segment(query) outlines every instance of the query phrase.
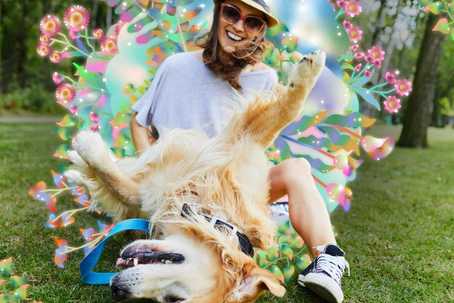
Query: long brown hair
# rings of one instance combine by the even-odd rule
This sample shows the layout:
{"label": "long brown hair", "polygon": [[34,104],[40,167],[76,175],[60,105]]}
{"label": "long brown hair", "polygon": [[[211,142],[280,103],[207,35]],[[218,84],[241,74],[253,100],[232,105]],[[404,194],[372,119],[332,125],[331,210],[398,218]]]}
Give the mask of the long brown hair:
{"label": "long brown hair", "polygon": [[264,33],[256,39],[260,40],[252,42],[249,47],[236,51],[232,54],[226,53],[223,51],[218,39],[218,30],[221,11],[221,6],[222,0],[215,0],[214,14],[212,26],[210,30],[199,44],[204,49],[203,54],[203,60],[206,66],[218,76],[229,83],[235,89],[240,90],[241,86],[239,82],[239,76],[242,70],[248,65],[253,65],[261,61],[263,53],[266,47],[266,42],[264,38]]}

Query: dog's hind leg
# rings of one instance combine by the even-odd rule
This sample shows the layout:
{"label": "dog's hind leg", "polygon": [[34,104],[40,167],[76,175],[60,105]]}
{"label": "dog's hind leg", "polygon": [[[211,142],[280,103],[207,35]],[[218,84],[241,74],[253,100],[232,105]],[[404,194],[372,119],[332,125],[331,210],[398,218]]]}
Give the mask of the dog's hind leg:
{"label": "dog's hind leg", "polygon": [[275,96],[270,100],[258,100],[250,104],[244,113],[233,119],[227,130],[228,140],[230,144],[242,138],[250,138],[264,147],[269,146],[282,129],[297,118],[301,113],[305,100],[315,84],[325,64],[325,54],[322,52],[314,52],[304,57],[298,65],[290,79],[290,84],[288,88],[276,87]]}
{"label": "dog's hind leg", "polygon": [[[130,177],[125,175],[111,158],[107,147],[98,133],[86,131],[77,134],[73,141],[72,146],[82,160],[86,163],[86,167],[80,172],[84,174],[89,174],[93,182],[97,183],[97,187],[109,196],[115,200],[129,207],[138,208],[140,204],[139,184]],[[80,165],[80,160],[75,161],[76,167]]]}

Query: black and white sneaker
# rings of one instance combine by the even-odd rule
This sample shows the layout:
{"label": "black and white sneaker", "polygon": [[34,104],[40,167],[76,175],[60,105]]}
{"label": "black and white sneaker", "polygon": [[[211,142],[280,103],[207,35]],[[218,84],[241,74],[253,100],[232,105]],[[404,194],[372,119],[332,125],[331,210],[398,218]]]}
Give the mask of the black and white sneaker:
{"label": "black and white sneaker", "polygon": [[344,298],[341,286],[341,279],[346,268],[349,275],[349,265],[344,257],[345,253],[340,248],[331,244],[317,248],[321,254],[313,260],[313,262],[298,276],[298,283],[303,286],[308,288],[330,303],[338,303],[342,302]]}

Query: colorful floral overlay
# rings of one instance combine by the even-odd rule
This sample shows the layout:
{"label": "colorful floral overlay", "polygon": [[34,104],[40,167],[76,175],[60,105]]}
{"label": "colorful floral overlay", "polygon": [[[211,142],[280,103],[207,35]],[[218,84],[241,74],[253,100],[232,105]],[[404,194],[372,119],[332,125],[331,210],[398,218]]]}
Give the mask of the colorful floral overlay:
{"label": "colorful floral overlay", "polygon": [[[149,1],[121,0],[106,0],[115,11],[120,20],[108,29],[89,29],[90,17],[88,10],[78,5],[68,7],[62,21],[56,16],[48,15],[43,18],[40,24],[41,35],[37,47],[38,54],[56,64],[66,60],[81,58],[86,61],[82,66],[73,62],[76,78],[56,71],[51,76],[56,86],[55,101],[69,112],[57,123],[59,136],[62,141],[53,156],[67,163],[71,139],[78,130],[87,129],[99,132],[117,157],[131,156],[135,154],[128,128],[132,105],[144,94],[160,64],[169,56],[175,53],[195,49],[198,37],[209,25],[207,7],[213,4],[211,0],[188,0],[177,7],[173,1],[155,0],[151,6]],[[304,158],[311,164],[317,185],[331,211],[338,206],[347,211],[351,208],[352,190],[346,185],[355,178],[355,172],[361,164],[361,150],[375,160],[381,160],[393,150],[394,142],[388,138],[382,139],[363,135],[363,130],[372,126],[375,120],[360,113],[357,109],[335,114],[320,108],[316,113],[304,116],[286,129],[267,152],[270,161],[277,163],[291,157]],[[396,114],[401,107],[401,98],[409,95],[411,91],[411,81],[401,78],[398,71],[387,71],[384,81],[374,84],[370,84],[375,72],[381,66],[386,55],[380,46],[374,46],[364,51],[359,45],[363,38],[363,30],[353,22],[362,12],[360,1],[337,1],[334,5],[339,26],[346,31],[336,31],[336,36],[344,34],[351,44],[347,52],[336,58],[346,85],[351,104],[366,102],[378,110],[383,109],[391,114]],[[84,188],[71,183],[64,175],[66,167],[62,167],[57,171],[52,171],[53,187],[41,181],[29,190],[29,195],[48,209],[49,215],[46,227],[54,229],[75,225],[77,216],[87,212],[101,213]],[[286,281],[292,281],[297,273],[309,263],[302,242],[288,224],[280,227],[278,235],[279,246],[269,251],[259,253],[257,259],[259,264],[284,277]],[[298,63],[303,56],[301,52],[301,39],[284,24],[268,29],[267,38],[273,43],[265,50],[264,62],[277,70],[281,83],[286,84],[288,67]],[[111,229],[112,225],[99,221],[97,226],[79,228],[84,243],[78,246],[71,246],[65,239],[54,237],[56,247],[54,261],[58,267],[63,267],[71,252],[81,249],[87,254]],[[145,56],[146,76],[135,66],[128,66],[128,71],[133,70],[130,83],[124,85],[112,84],[108,73],[118,67],[109,64],[114,60],[118,65],[125,57],[139,60],[139,56]],[[72,197],[75,207],[69,210],[60,205],[59,200],[63,195]],[[119,39],[127,34],[133,40]],[[286,1],[282,0],[282,5],[289,5]],[[134,76],[141,80],[134,82]],[[326,177],[335,175],[337,179]],[[123,73],[125,69],[115,71]]]}
{"label": "colorful floral overlay", "polygon": [[420,1],[424,8],[425,11],[440,16],[432,31],[437,31],[447,35],[454,41],[454,2],[450,0],[435,1],[431,0],[422,0]]}
{"label": "colorful floral overlay", "polygon": [[[14,263],[12,258],[0,260],[0,303],[12,303],[27,302],[31,302],[28,297],[28,290],[30,286],[25,278],[16,274],[15,269]],[[37,301],[31,301],[34,303],[42,303]]]}
{"label": "colorful floral overlay", "polygon": [[375,73],[380,69],[385,58],[385,52],[380,46],[376,45],[366,50],[361,49],[360,44],[363,34],[362,30],[354,25],[353,19],[359,15],[362,10],[359,1],[351,0],[337,0],[336,4],[339,10],[338,18],[342,20],[342,24],[349,37],[352,44],[349,52],[338,59],[344,70],[344,78],[349,85],[353,93],[376,109],[381,110],[381,102],[385,111],[390,114],[394,114],[398,113],[401,107],[401,101],[398,97],[409,96],[412,89],[412,83],[407,79],[403,78],[399,78],[399,71],[385,71],[384,81],[373,84],[372,80]]}
{"label": "colorful floral overlay", "polygon": [[269,270],[276,275],[284,280],[286,284],[290,284],[296,281],[299,272],[303,270],[309,265],[310,261],[307,248],[304,243],[288,222],[279,226],[277,234],[278,245],[266,251],[258,251],[255,257],[257,264],[261,267]]}

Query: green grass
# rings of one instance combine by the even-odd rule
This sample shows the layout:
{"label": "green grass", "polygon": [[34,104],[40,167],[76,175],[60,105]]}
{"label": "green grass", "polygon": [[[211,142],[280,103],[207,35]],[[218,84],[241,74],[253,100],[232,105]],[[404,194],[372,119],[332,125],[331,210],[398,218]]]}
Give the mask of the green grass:
{"label": "green grass", "polygon": [[[390,157],[380,163],[368,161],[361,167],[357,180],[352,184],[354,198],[351,211],[346,214],[338,210],[332,217],[337,231],[339,243],[347,252],[352,274],[344,279],[344,292],[348,302],[454,302],[454,157],[454,129],[431,131],[432,148],[428,150],[397,149]],[[0,124],[0,259],[12,256],[16,261],[17,272],[25,274],[31,280],[31,298],[45,302],[110,302],[110,293],[108,287],[92,287],[79,285],[78,265],[81,255],[74,255],[63,272],[52,264],[54,245],[51,241],[56,232],[43,227],[47,217],[47,212],[42,205],[27,196],[27,189],[39,180],[50,181],[49,169],[58,167],[58,162],[52,159],[51,155],[59,143],[53,126],[48,124]],[[298,287],[289,288],[289,295],[283,301],[266,298],[260,302],[320,302],[317,298]],[[109,248],[104,264],[112,263],[122,243],[119,239]],[[56,234],[75,242],[80,241],[76,226]]]}

